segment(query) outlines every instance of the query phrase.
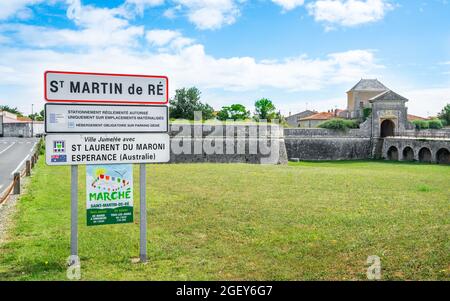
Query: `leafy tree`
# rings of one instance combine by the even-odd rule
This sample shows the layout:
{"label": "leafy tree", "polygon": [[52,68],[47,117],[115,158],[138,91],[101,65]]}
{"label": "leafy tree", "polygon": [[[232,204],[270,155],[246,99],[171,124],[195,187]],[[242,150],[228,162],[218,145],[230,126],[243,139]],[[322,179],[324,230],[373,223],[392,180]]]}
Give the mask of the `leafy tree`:
{"label": "leafy tree", "polygon": [[38,113],[35,113],[28,115],[29,118],[35,121],[44,121],[44,110],[42,110]]}
{"label": "leafy tree", "polygon": [[259,120],[264,119],[270,122],[271,120],[276,118],[276,109],[272,101],[266,98],[258,99],[255,103],[256,118],[255,119]]}
{"label": "leafy tree", "polygon": [[15,114],[20,117],[22,117],[23,116],[22,112],[21,112],[16,108],[18,107],[14,107],[14,108],[7,105],[0,105],[0,111],[4,111],[9,112]]}
{"label": "leafy tree", "polygon": [[226,120],[230,119],[237,120],[244,120],[249,118],[250,116],[250,111],[246,110],[245,106],[240,104],[233,104],[230,106],[224,106],[219,112],[217,116],[219,120]]}
{"label": "leafy tree", "polygon": [[446,125],[450,125],[450,104],[447,104],[438,115],[438,118],[444,121],[443,123]]}
{"label": "leafy tree", "polygon": [[195,111],[201,111],[203,120],[211,119],[214,117],[213,112],[214,112],[213,108],[209,105],[205,103],[200,102],[200,98],[201,92],[196,87],[177,89],[176,94],[174,98],[170,100],[170,114],[171,118],[180,118],[184,119],[193,120]]}

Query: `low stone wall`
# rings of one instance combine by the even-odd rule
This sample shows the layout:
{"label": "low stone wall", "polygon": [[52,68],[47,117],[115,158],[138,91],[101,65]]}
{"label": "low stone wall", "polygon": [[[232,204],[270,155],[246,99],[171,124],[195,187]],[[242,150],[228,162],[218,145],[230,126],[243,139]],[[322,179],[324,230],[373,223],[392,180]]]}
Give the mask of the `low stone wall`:
{"label": "low stone wall", "polygon": [[357,160],[370,158],[372,154],[372,142],[370,138],[340,137],[285,137],[285,142],[288,159],[311,160]]}
{"label": "low stone wall", "polygon": [[326,129],[318,128],[294,128],[290,129],[284,129],[284,136],[287,137],[334,137],[349,137],[356,138],[354,137],[360,138],[369,137],[368,133],[364,130],[359,129],[337,130]]}
{"label": "low stone wall", "polygon": [[170,126],[171,146],[171,163],[187,163],[204,162],[227,163],[280,164],[287,164],[287,157],[282,128],[278,126],[244,125],[228,125],[230,126],[214,125],[173,124]]}
{"label": "low stone wall", "polygon": [[424,138],[450,138],[450,128],[445,128],[441,129],[432,129],[412,130],[408,130],[404,132],[399,133],[398,136]]}
{"label": "low stone wall", "polygon": [[31,124],[27,123],[3,123],[3,136],[6,137],[31,137]]}

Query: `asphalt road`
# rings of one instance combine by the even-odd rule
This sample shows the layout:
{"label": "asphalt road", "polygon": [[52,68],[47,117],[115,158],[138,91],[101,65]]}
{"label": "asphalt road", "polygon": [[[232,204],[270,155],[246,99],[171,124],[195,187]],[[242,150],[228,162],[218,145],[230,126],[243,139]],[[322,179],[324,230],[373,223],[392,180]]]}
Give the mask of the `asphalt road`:
{"label": "asphalt road", "polygon": [[3,192],[12,183],[13,177],[13,173],[24,168],[25,162],[30,155],[34,146],[37,143],[38,139],[34,138],[20,138],[0,137],[0,196]]}

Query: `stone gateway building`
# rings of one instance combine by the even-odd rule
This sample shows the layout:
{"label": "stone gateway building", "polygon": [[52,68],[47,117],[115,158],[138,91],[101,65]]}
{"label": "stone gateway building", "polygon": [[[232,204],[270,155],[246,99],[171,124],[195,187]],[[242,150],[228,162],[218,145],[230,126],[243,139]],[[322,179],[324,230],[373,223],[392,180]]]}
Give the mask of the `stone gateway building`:
{"label": "stone gateway building", "polygon": [[354,87],[347,92],[347,110],[339,113],[339,117],[361,120],[359,129],[351,129],[344,131],[315,128],[292,128],[283,130],[288,159],[299,160],[342,160],[380,158],[386,159],[443,163],[450,164],[450,129],[446,128],[439,130],[416,130],[414,125],[408,121],[407,105],[408,99],[391,90],[376,79],[361,79]]}

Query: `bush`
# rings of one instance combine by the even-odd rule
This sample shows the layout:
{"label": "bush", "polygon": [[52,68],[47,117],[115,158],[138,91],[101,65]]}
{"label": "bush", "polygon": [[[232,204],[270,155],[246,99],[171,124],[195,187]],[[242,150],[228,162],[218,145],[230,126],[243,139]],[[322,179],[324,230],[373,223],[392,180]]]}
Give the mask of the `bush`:
{"label": "bush", "polygon": [[433,120],[428,121],[428,125],[430,129],[441,129],[443,128],[443,124],[442,124],[441,120],[437,119],[433,119]]}
{"label": "bush", "polygon": [[350,129],[355,129],[359,128],[359,122],[356,120],[344,120],[346,127]]}
{"label": "bush", "polygon": [[332,119],[324,122],[318,125],[319,128],[331,129],[336,130],[343,130],[357,128],[359,127],[358,121],[352,120],[339,119],[335,118],[337,119]]}
{"label": "bush", "polygon": [[423,120],[414,120],[412,123],[414,124],[417,130],[426,129],[430,128],[429,127],[429,123],[427,121]]}
{"label": "bush", "polygon": [[440,119],[441,122],[444,127],[447,126],[449,126],[450,124],[446,121],[448,120],[442,119]]}

